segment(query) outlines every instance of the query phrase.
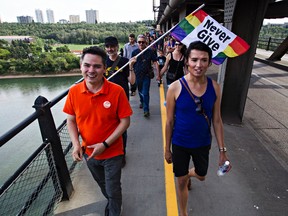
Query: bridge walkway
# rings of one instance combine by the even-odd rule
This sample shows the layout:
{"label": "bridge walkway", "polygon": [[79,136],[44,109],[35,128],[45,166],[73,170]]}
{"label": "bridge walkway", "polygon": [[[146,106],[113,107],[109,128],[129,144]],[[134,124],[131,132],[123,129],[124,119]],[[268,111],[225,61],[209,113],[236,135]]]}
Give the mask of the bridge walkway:
{"label": "bridge walkway", "polygon": [[[281,70],[255,60],[251,78],[251,82],[247,99],[243,122],[241,125],[230,125],[224,124],[225,142],[228,149],[228,154],[233,166],[231,172],[222,177],[216,175],[218,159],[218,148],[214,137],[212,144],[209,169],[206,181],[202,182],[192,179],[192,189],[189,193],[189,215],[206,216],[244,216],[280,216],[287,215],[288,209],[288,109],[288,70]],[[151,84],[151,94],[150,103],[151,115],[149,119],[143,118],[143,111],[138,108],[139,102],[138,96],[131,97],[131,105],[134,112],[128,132],[127,159],[127,165],[123,168],[122,177],[123,207],[123,216],[178,216],[177,210],[174,178],[172,172],[172,166],[165,163],[163,156],[163,140],[165,113],[165,108],[163,104],[165,89],[159,88],[154,80]],[[62,202],[55,211],[56,216],[77,216],[81,215],[98,216],[103,215],[106,202],[84,162],[73,182],[75,191],[70,200]],[[212,67],[208,75],[217,80],[218,67]],[[264,61],[270,55],[262,50],[258,57]],[[282,62],[286,62],[287,55]]]}

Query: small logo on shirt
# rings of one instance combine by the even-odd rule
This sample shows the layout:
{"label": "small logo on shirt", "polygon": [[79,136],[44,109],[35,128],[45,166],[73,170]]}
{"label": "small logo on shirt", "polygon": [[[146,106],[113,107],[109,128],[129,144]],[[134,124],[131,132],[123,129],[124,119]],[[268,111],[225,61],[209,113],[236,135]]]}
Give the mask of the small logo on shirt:
{"label": "small logo on shirt", "polygon": [[111,107],[111,103],[109,101],[105,101],[103,104],[104,107],[106,108],[110,108]]}

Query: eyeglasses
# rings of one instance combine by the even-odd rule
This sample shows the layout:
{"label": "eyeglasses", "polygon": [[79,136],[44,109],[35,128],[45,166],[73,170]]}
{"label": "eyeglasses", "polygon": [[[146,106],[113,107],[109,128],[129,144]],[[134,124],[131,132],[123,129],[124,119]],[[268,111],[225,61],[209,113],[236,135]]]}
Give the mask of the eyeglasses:
{"label": "eyeglasses", "polygon": [[179,43],[175,43],[175,46],[181,46],[183,44]]}
{"label": "eyeglasses", "polygon": [[145,44],[147,42],[143,41],[138,41],[138,44]]}
{"label": "eyeglasses", "polygon": [[195,96],[194,101],[195,103],[197,107],[196,106],[196,111],[198,114],[202,114],[203,113],[203,109],[202,105],[203,101],[201,97],[200,98],[196,97]]}

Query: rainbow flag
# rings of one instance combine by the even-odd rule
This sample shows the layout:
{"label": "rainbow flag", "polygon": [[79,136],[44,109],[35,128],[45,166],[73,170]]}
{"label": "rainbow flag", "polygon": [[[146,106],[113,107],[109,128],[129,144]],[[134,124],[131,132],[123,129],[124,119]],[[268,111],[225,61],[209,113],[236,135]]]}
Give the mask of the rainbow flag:
{"label": "rainbow flag", "polygon": [[180,41],[188,47],[191,42],[196,41],[202,41],[210,47],[212,51],[212,62],[217,65],[222,64],[227,57],[235,57],[241,55],[247,51],[250,46],[242,39],[238,36],[233,33],[220,24],[202,10],[200,10],[195,13],[191,14],[186,17],[171,31],[171,35],[178,41]]}

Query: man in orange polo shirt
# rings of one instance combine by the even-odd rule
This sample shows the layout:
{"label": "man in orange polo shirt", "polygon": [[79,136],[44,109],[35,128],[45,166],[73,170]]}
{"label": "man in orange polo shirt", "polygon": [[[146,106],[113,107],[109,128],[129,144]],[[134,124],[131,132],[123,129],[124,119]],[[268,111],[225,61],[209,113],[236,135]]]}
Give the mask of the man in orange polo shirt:
{"label": "man in orange polo shirt", "polygon": [[[105,60],[106,62],[106,55],[105,51],[95,46],[84,49],[80,60],[81,70],[84,81],[70,88],[63,111],[67,114],[67,124],[68,130],[73,146],[73,150],[72,154],[75,161],[81,161],[83,153],[87,161],[88,168],[101,189],[103,195],[107,198],[108,202],[105,211],[105,216],[119,216],[121,213],[122,200],[121,183],[121,167],[123,156],[123,143],[122,134],[130,126],[130,117],[133,113],[123,88],[113,83],[106,80],[103,75],[106,71]],[[79,133],[83,140],[82,145],[85,150],[85,154],[82,150],[79,138]]]}

